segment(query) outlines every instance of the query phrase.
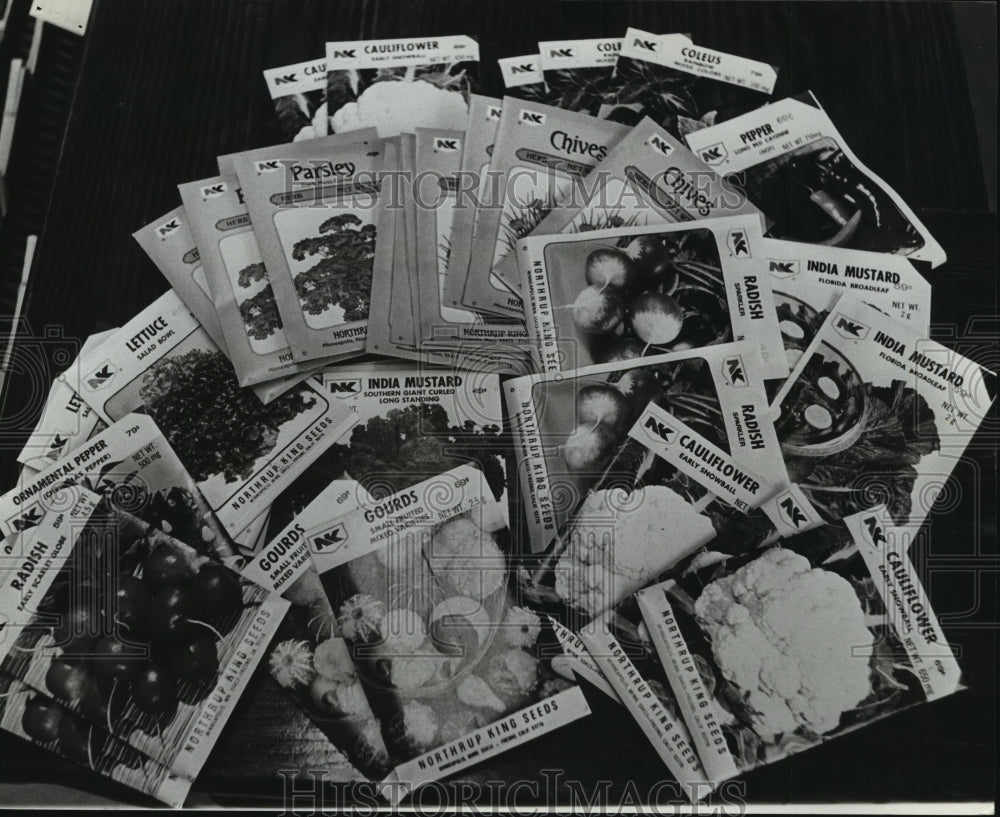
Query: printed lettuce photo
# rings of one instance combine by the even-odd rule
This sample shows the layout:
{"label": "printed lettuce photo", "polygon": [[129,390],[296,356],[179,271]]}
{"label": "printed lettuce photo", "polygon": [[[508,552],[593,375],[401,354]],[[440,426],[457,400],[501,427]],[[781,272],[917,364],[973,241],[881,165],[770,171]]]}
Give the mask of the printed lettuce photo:
{"label": "printed lettuce photo", "polygon": [[434,128],[464,131],[467,123],[469,96],[476,87],[478,78],[478,61],[460,62],[330,71],[328,75],[327,100],[330,133],[339,133],[374,126],[383,138],[420,128]]}

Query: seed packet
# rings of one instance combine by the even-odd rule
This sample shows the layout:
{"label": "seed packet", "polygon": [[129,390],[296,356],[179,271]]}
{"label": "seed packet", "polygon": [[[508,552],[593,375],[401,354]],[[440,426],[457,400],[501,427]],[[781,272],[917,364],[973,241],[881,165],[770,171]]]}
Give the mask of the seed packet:
{"label": "seed packet", "polygon": [[380,138],[392,137],[419,127],[450,129],[464,129],[468,115],[468,96],[479,88],[479,46],[472,38],[462,35],[423,38],[330,42],[325,45],[328,75],[327,98],[330,133],[340,133],[366,127],[377,127]]}
{"label": "seed packet", "polygon": [[162,765],[146,757],[129,745],[111,736],[97,725],[87,722],[47,696],[7,675],[0,673],[0,729],[80,765],[173,807],[182,806],[193,783],[191,779],[177,775]]}
{"label": "seed packet", "polygon": [[395,803],[420,785],[454,773],[590,713],[579,686],[551,674],[538,658],[545,642],[542,619],[514,602],[507,589],[509,537],[502,511],[480,470],[462,466],[394,494],[374,498],[328,528],[307,533],[312,556],[374,712],[380,720],[393,771],[382,792]]}
{"label": "seed packet", "polygon": [[644,119],[613,147],[576,205],[556,208],[536,226],[532,234],[539,235],[580,232],[599,229],[679,222],[760,213],[742,194],[665,130],[650,119]]}
{"label": "seed packet", "polygon": [[228,354],[223,331],[216,311],[200,254],[184,207],[180,206],[135,232],[133,236],[219,348]]}
{"label": "seed packet", "polygon": [[629,27],[616,63],[612,89],[597,115],[634,126],[645,117],[651,118],[680,140],[690,132],[728,120],[766,104],[772,94],[778,71],[771,65],[697,45],[679,35],[657,35]]}
{"label": "seed packet", "polygon": [[505,95],[521,99],[542,102],[546,102],[548,98],[548,90],[545,85],[541,67],[540,54],[499,58],[497,61],[501,74]]}
{"label": "seed packet", "polygon": [[[961,672],[906,552],[909,531],[896,527],[885,506],[846,516],[844,522],[780,541],[779,545],[715,563],[639,593],[636,601],[707,774],[714,780],[727,779],[836,738],[902,710],[939,699],[962,689]],[[789,666],[795,669],[794,695],[783,692]]]}
{"label": "seed packet", "polygon": [[689,147],[718,173],[729,176],[773,223],[769,232],[770,237],[855,249],[897,254],[938,266],[946,260],[944,250],[899,195],[855,157],[812,93],[785,99],[710,128],[689,133],[686,138]]}
{"label": "seed packet", "polygon": [[580,631],[579,638],[589,652],[589,658],[604,674],[612,688],[641,729],[677,784],[676,798],[697,803],[717,787],[717,781],[710,781],[678,706],[676,697],[664,672],[634,601],[630,597],[624,603],[593,620]]}
{"label": "seed packet", "polygon": [[929,337],[931,309],[931,285],[906,257],[780,240],[752,237],[751,243],[760,242],[755,254],[759,262],[766,266],[775,303],[782,340],[789,366],[793,367],[812,340],[840,295],[846,292],[900,321],[908,324],[923,337]]}
{"label": "seed packet", "polygon": [[608,152],[629,130],[626,126],[594,119],[585,113],[570,112],[540,104],[505,98],[489,172],[496,175],[496,187],[503,201],[486,203],[480,208],[473,242],[470,271],[465,293],[474,295],[481,308],[516,317],[523,316],[520,303],[495,297],[488,304],[486,296],[492,289],[488,275],[492,270],[515,295],[520,287],[516,264],[500,266],[502,259],[515,249],[519,239],[533,230],[557,204],[561,206],[580,188],[583,178],[602,163]]}
{"label": "seed packet", "polygon": [[526,590],[575,630],[715,538],[717,529],[761,505],[788,482],[773,425],[768,418],[761,363],[752,345],[741,343],[584,368],[568,373],[514,379],[506,385],[532,551],[544,552]]}
{"label": "seed packet", "polygon": [[47,694],[84,719],[107,727],[107,731],[178,774],[193,780],[201,769],[289,604],[258,586],[240,580],[238,574],[81,487],[64,485],[35,527],[20,532],[7,543],[22,562],[0,579],[0,602],[9,635],[0,647],[2,671]]}
{"label": "seed packet", "polygon": [[95,349],[118,330],[112,329],[92,335],[85,340],[80,349],[80,353],[70,366],[53,381],[39,420],[18,456],[19,462],[37,472],[42,470],[72,451],[92,436],[106,427],[90,406],[79,396],[76,387],[80,379],[79,358]]}
{"label": "seed packet", "polygon": [[458,197],[459,172],[464,136],[463,132],[421,129],[416,130],[416,160],[422,174],[413,192],[416,215],[418,302],[420,340],[441,343],[456,341],[462,344],[487,340],[505,347],[519,347],[527,352],[528,336],[522,321],[490,321],[468,309],[448,305],[444,297],[444,283],[447,277],[454,215],[459,208]]}
{"label": "seed packet", "polygon": [[596,363],[709,346],[734,340],[748,340],[758,348],[766,379],[786,377],[788,371],[768,276],[761,271],[762,259],[754,254],[753,236],[760,236],[760,220],[754,215],[648,227],[619,228],[556,236],[530,236],[521,240],[518,250],[533,353],[540,372],[560,372]]}
{"label": "seed packet", "polygon": [[132,414],[113,424],[41,471],[33,478],[0,496],[0,540],[38,524],[46,508],[56,503],[65,483],[79,484],[104,496],[116,506],[184,542],[202,554],[228,562],[236,556],[236,548],[198,488],[155,423],[146,415]]}
{"label": "seed packet", "polygon": [[286,159],[283,147],[274,149],[269,158],[237,159],[235,165],[287,338],[295,360],[300,363],[336,355],[360,354],[364,351],[370,301],[372,264],[377,240],[375,220],[383,153],[379,141],[366,141],[334,146],[312,142],[299,143],[301,148],[314,147]]}
{"label": "seed packet", "polygon": [[449,307],[460,308],[464,306],[464,291],[470,264],[472,243],[478,212],[475,202],[489,199],[491,195],[488,190],[492,179],[488,174],[497,129],[501,114],[501,99],[474,94],[470,96],[469,116],[461,153],[458,192],[459,199],[454,210],[446,276],[441,301]]}
{"label": "seed packet", "polygon": [[273,102],[280,129],[286,141],[294,142],[303,141],[327,135],[327,116],[326,93],[327,71],[325,58],[264,70],[263,75]]}
{"label": "seed packet", "polygon": [[119,330],[114,337],[81,361],[80,394],[105,422],[113,422],[138,409],[152,417],[229,533],[238,534],[269,506],[272,500],[331,442],[338,425],[348,418],[343,404],[328,399],[307,380],[266,405],[251,392],[239,388],[230,364],[173,293],[168,292]]}
{"label": "seed packet", "polygon": [[616,62],[622,47],[623,38],[597,38],[593,39],[539,42],[539,61],[550,105],[568,110],[585,112],[596,116],[611,84]]}
{"label": "seed packet", "polygon": [[366,778],[379,780],[389,772],[388,756],[377,719],[372,712],[334,614],[312,561],[306,540],[307,532],[320,527],[329,528],[332,522],[356,508],[364,491],[357,482],[346,477],[333,480],[282,529],[265,546],[244,568],[242,576],[277,593],[290,602],[290,610],[266,652],[268,671],[275,680],[305,711],[312,721]]}

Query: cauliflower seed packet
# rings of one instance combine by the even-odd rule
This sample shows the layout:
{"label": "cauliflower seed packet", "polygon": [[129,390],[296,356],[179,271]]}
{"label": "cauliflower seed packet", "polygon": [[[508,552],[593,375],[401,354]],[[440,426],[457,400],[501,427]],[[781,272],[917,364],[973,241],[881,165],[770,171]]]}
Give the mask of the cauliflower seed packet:
{"label": "cauliflower seed packet", "polygon": [[648,118],[643,120],[615,145],[601,163],[599,172],[577,200],[555,209],[536,225],[530,235],[544,235],[581,232],[614,227],[627,227],[691,221],[760,213],[743,194],[654,121]]}
{"label": "cauliflower seed packet", "polygon": [[263,261],[268,271],[274,298],[294,360],[300,363],[336,356],[341,360],[364,352],[370,304],[373,259],[378,241],[376,219],[383,155],[381,141],[371,140],[333,145],[314,140],[299,143],[297,152],[282,146],[255,158],[239,157],[234,162]]}
{"label": "cauliflower seed packet", "polygon": [[636,603],[705,770],[712,781],[727,779],[844,735],[900,711],[948,696],[962,689],[960,669],[907,553],[912,531],[897,526],[884,505],[844,517],[843,522],[784,539],[774,546],[710,564],[638,593]]}
{"label": "cauliflower seed packet", "polygon": [[419,786],[454,773],[589,714],[589,708],[579,686],[552,674],[539,658],[545,639],[542,618],[517,604],[509,585],[509,534],[501,505],[496,502],[481,470],[462,466],[393,494],[374,496],[330,526],[306,533],[310,551],[375,716],[379,718],[393,771],[383,782],[383,795],[396,804]]}
{"label": "cauliflower seed packet", "polygon": [[769,275],[762,274],[759,250],[753,242],[761,236],[760,220],[754,215],[655,226],[606,229],[566,235],[530,236],[521,239],[517,249],[532,353],[539,372],[563,372],[598,363],[704,347],[736,340],[747,340],[758,348],[766,379],[784,378],[788,373]]}
{"label": "cauliflower seed packet", "polygon": [[345,405],[329,399],[308,380],[265,404],[249,389],[239,389],[231,364],[171,290],[149,306],[81,361],[80,395],[104,421],[110,424],[137,410],[152,417],[230,535],[237,536],[268,508],[273,499],[335,439],[337,426],[348,419]]}
{"label": "cauliflower seed packet", "polygon": [[[514,255],[504,266],[500,262],[515,250],[519,239],[530,232],[557,206],[564,206],[572,196],[577,196],[586,176],[602,164],[610,149],[626,135],[628,127],[596,119],[587,114],[507,97],[503,100],[502,111],[490,164],[490,173],[495,174],[497,201],[482,201],[476,223],[466,294],[473,294],[474,307],[503,315],[523,318],[523,308],[519,298],[520,282]],[[512,295],[506,296],[495,288],[489,273],[495,273]]]}
{"label": "cauliflower seed packet", "polygon": [[771,65],[697,45],[679,35],[658,35],[629,27],[616,61],[612,88],[596,115],[635,126],[645,117],[651,118],[680,140],[690,132],[725,121],[766,104],[772,94],[777,78],[777,70]]}
{"label": "cauliflower seed packet", "polygon": [[501,75],[505,95],[522,99],[543,102],[547,101],[548,93],[542,73],[540,54],[499,58],[497,62]]}
{"label": "cauliflower seed packet", "polygon": [[459,130],[464,129],[468,115],[468,96],[479,87],[479,47],[476,41],[464,35],[417,38],[331,42],[326,43],[328,133],[341,133],[367,127],[376,127],[381,138],[391,137],[418,127]]}
{"label": "cauliflower seed packet", "polygon": [[151,526],[80,485],[63,484],[57,494],[50,494],[37,525],[18,532],[4,543],[14,564],[0,579],[0,612],[6,625],[0,649],[0,671],[51,697],[89,724],[94,724],[179,775],[192,780],[199,773],[286,610],[287,602],[244,580],[221,563]]}
{"label": "cauliflower seed packet", "polygon": [[118,330],[112,329],[92,335],[85,340],[72,364],[53,381],[40,417],[18,456],[18,462],[36,472],[43,470],[75,449],[106,427],[91,407],[84,402],[77,391],[80,375],[80,357],[89,353],[111,337]]}
{"label": "cauliflower seed packet", "polygon": [[717,172],[731,178],[773,223],[768,234],[774,238],[901,255],[938,266],[946,260],[944,250],[900,196],[855,156],[815,97],[809,93],[796,97],[784,99],[712,127],[691,132],[685,137],[689,148]]}
{"label": "cauliflower seed packet", "polygon": [[204,266],[201,261],[199,250],[184,207],[180,206],[133,233],[133,237],[139,244],[219,348],[228,354],[228,349],[218,314],[214,305]]}
{"label": "cauliflower seed packet", "polygon": [[327,71],[325,58],[264,70],[263,75],[273,102],[279,128],[287,142],[305,141],[327,135],[328,118],[326,100]]}
{"label": "cauliflower seed packet", "polygon": [[520,483],[535,566],[525,581],[524,593],[574,631],[700,549],[718,530],[758,507],[788,484],[780,448],[768,415],[761,361],[751,345],[733,342],[703,349],[587,367],[568,373],[513,379],[506,384],[508,409],[512,419]]}

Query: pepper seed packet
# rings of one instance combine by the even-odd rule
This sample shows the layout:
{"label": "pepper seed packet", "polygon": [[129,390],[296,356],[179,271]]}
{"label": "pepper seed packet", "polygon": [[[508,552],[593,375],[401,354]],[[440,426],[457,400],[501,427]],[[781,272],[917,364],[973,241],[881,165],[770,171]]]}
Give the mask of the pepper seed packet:
{"label": "pepper seed packet", "polygon": [[595,38],[589,39],[539,42],[539,62],[550,105],[572,111],[579,111],[596,115],[611,84],[616,62],[622,47],[623,38]]}
{"label": "pepper seed packet", "polygon": [[812,340],[841,294],[848,293],[907,325],[924,337],[929,337],[931,310],[931,285],[906,257],[774,239],[752,237],[751,243],[759,241],[759,249],[753,250],[758,262],[765,266],[769,275],[783,344],[789,367],[793,367]]}
{"label": "pepper seed packet", "polygon": [[783,378],[789,373],[768,276],[761,271],[761,260],[754,252],[753,236],[760,236],[760,222],[754,215],[649,227],[618,228],[566,235],[523,237],[517,249],[533,351],[539,372],[560,372],[598,363],[704,347],[735,340],[748,340],[759,350],[766,379]]}
{"label": "pepper seed packet", "polygon": [[487,202],[480,208],[473,240],[470,271],[465,293],[479,302],[479,308],[514,317],[524,317],[520,300],[502,296],[490,282],[489,273],[494,272],[515,296],[519,293],[520,283],[513,255],[508,266],[499,263],[516,248],[518,240],[529,233],[557,206],[562,206],[594,168],[601,165],[608,152],[628,131],[627,126],[596,119],[585,113],[568,111],[531,102],[505,98],[490,164],[490,174],[496,174],[496,189],[502,200]]}
{"label": "pepper seed packet", "polygon": [[[637,603],[706,772],[714,781],[727,779],[844,735],[904,709],[936,700],[961,690],[961,672],[907,554],[909,531],[897,528],[884,505],[847,516],[843,522],[783,540],[775,546],[716,563],[638,593]],[[794,695],[783,692],[788,665],[796,667]]]}
{"label": "pepper seed packet", "polygon": [[421,168],[420,180],[414,190],[417,235],[417,275],[420,298],[418,306],[420,340],[449,345],[453,341],[463,345],[488,341],[502,348],[519,348],[527,354],[528,336],[522,321],[489,321],[473,311],[448,305],[444,296],[455,213],[458,209],[458,191],[460,163],[464,137],[464,132],[418,129],[416,133],[416,165]]}
{"label": "pepper seed packet", "polygon": [[665,130],[650,119],[644,119],[612,148],[575,208],[568,206],[555,209],[535,227],[531,234],[540,235],[581,232],[597,229],[690,221],[759,213],[758,209],[735,187],[724,179]]}
{"label": "pepper seed packet", "polygon": [[504,88],[504,95],[532,101],[546,102],[548,98],[548,90],[545,85],[541,67],[540,54],[499,58],[497,62],[501,73],[501,77]]}
{"label": "pepper seed packet", "polygon": [[337,145],[319,144],[315,141],[299,143],[300,150],[286,157],[287,147],[278,147],[265,158],[237,158],[234,163],[242,187],[250,217],[293,356],[298,363],[364,352],[369,311],[373,260],[377,241],[376,212],[380,182],[378,175],[384,160],[381,142],[370,140]]}
{"label": "pepper seed packet", "polygon": [[19,533],[8,543],[24,562],[6,574],[0,586],[0,602],[9,634],[0,648],[3,672],[40,691],[181,776],[193,779],[199,772],[289,604],[257,586],[245,582],[219,562],[199,555],[193,548],[159,531],[80,486],[64,485],[35,527]]}
{"label": "pepper seed packet", "polygon": [[328,529],[314,531],[308,538],[314,561],[373,710],[380,720],[393,771],[384,782],[383,794],[392,802],[398,802],[420,785],[454,773],[589,714],[589,707],[579,686],[554,675],[538,660],[544,639],[542,618],[516,604],[508,590],[509,533],[500,507],[480,470],[461,466],[394,494],[372,498]]}
{"label": "pepper seed packet", "polygon": [[107,734],[105,730],[94,724],[88,723],[47,696],[11,677],[0,672],[0,729],[120,783],[127,787],[148,795],[172,807],[182,806],[192,786],[193,780],[175,774],[164,766],[146,757],[129,745]]}
{"label": "pepper seed packet", "polygon": [[133,236],[219,348],[228,354],[227,346],[197,245],[184,207],[180,206],[135,232]]}
{"label": "pepper seed packet", "polygon": [[263,75],[273,102],[280,129],[286,141],[295,142],[308,140],[327,135],[327,114],[326,95],[327,73],[325,57],[292,65],[264,70]]}
{"label": "pepper seed packet", "polygon": [[106,426],[91,408],[79,395],[76,388],[80,378],[80,357],[95,349],[112,336],[118,330],[112,329],[92,335],[85,340],[77,357],[70,366],[53,381],[39,420],[18,456],[18,462],[37,472],[42,470],[72,451]]}
{"label": "pepper seed packet", "polygon": [[645,116],[651,118],[680,140],[690,132],[728,120],[766,104],[772,94],[778,71],[771,65],[697,45],[679,35],[657,35],[629,27],[615,66],[613,90],[599,112],[599,116],[632,125],[638,124]]}
{"label": "pepper seed packet", "polygon": [[781,100],[718,125],[689,133],[685,138],[690,148],[716,171],[731,178],[773,223],[768,233],[769,237],[901,255],[938,266],[946,260],[944,250],[900,196],[856,157],[812,93]]}
{"label": "pepper seed packet", "polygon": [[469,95],[479,88],[479,47],[476,41],[464,35],[417,38],[331,42],[326,43],[327,81],[327,103],[330,133],[340,133],[366,127],[376,127],[381,138],[393,137],[418,127],[446,129],[464,129],[467,120]]}
{"label": "pepper seed packet", "polygon": [[118,331],[114,337],[81,361],[80,396],[109,424],[138,409],[152,417],[229,533],[237,536],[262,513],[279,493],[333,440],[337,427],[348,418],[343,404],[328,399],[307,380],[265,405],[249,390],[239,388],[228,360],[215,346],[173,292],[168,292]]}
{"label": "pepper seed packet", "polygon": [[764,503],[788,482],[773,424],[768,420],[761,362],[750,344],[733,343],[680,353],[583,368],[567,374],[536,376],[509,381],[506,386],[532,550],[543,554],[526,589],[574,631],[712,540],[718,529]]}

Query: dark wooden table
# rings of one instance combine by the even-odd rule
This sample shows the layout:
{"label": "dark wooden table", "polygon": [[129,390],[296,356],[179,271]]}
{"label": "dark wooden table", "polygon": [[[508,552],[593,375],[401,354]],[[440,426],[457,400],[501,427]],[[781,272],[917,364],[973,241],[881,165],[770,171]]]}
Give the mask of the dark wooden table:
{"label": "dark wooden table", "polygon": [[[322,2],[318,0],[98,0],[26,307],[30,331],[15,362],[3,406],[3,485],[14,481],[13,451],[31,427],[56,366],[52,355],[97,328],[123,323],[166,288],[129,234],[177,204],[176,183],[215,174],[215,155],[280,141],[261,69],[322,56],[325,40],[466,33],[480,39],[485,92],[499,91],[495,58],[535,51],[537,40],[617,35],[630,25],[655,31],[689,31],[696,42],[774,63],[780,68],[777,96],[812,89],[853,148],[923,216],[948,252],[949,264],[933,274],[935,333],[996,370],[998,361],[996,216],[989,214],[972,104],[992,106],[968,82],[951,3],[770,3],[422,2]],[[958,649],[969,690],[948,700],[909,712],[745,777],[744,795],[752,802],[995,800],[997,596],[996,447],[1000,425],[993,421],[956,471],[955,500],[931,515],[928,546],[916,556],[932,596]],[[593,694],[594,716],[471,771],[464,778],[480,783],[479,799],[501,807],[541,802],[568,807],[592,800],[608,807],[645,801],[666,773],[625,711]],[[331,779],[341,778],[320,735],[259,672],[197,785],[224,803],[281,797],[284,770],[331,769]],[[139,803],[138,799],[12,739],[0,740],[0,765],[5,779],[59,779]],[[347,792],[331,785],[325,805],[334,807]],[[519,787],[484,787],[490,780],[527,781]],[[428,804],[444,790],[434,789],[421,802]]]}

